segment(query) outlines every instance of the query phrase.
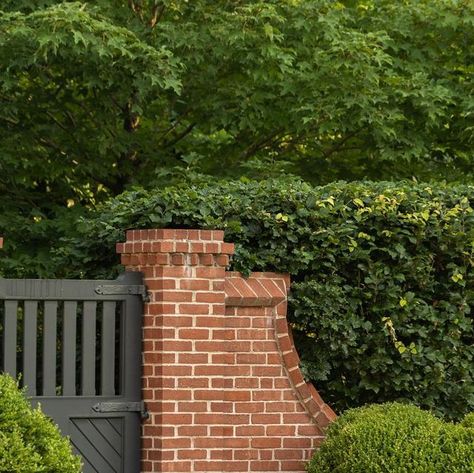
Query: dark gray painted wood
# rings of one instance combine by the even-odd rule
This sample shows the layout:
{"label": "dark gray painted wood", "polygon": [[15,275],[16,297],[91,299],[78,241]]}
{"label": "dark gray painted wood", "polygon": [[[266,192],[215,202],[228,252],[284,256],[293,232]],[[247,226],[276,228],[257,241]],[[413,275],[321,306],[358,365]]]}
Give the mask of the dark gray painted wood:
{"label": "dark gray painted wood", "polygon": [[94,300],[98,301],[107,300],[122,300],[126,297],[122,295],[103,295],[95,293],[95,288],[100,285],[119,284],[123,281],[117,280],[113,281],[107,280],[83,280],[79,281],[73,280],[19,279],[0,279],[0,299],[5,300],[69,300],[73,301],[86,300]]}
{"label": "dark gray painted wood", "polygon": [[64,306],[63,330],[62,363],[62,380],[63,396],[74,396],[76,393],[76,358],[77,318],[77,302],[73,301],[65,301]]}
{"label": "dark gray painted wood", "polygon": [[[93,466],[94,470],[100,473],[122,473],[121,464],[121,457],[116,455],[112,456],[110,450],[106,448],[106,442],[95,430],[90,424],[90,419],[71,419],[71,437],[76,447],[83,458],[87,459],[88,463]],[[84,473],[90,473],[85,471]]]}
{"label": "dark gray painted wood", "polygon": [[101,394],[107,396],[113,396],[115,393],[115,318],[116,302],[104,302],[102,324],[102,345]]}
{"label": "dark gray painted wood", "polygon": [[82,326],[82,367],[81,371],[82,383],[81,381],[83,395],[95,395],[95,372],[96,356],[96,313],[97,303],[93,301],[85,301],[84,304]]}
{"label": "dark gray painted wood", "polygon": [[55,396],[56,392],[56,361],[57,339],[57,321],[58,301],[45,301],[44,317],[43,340],[43,396]]}
{"label": "dark gray painted wood", "polygon": [[26,388],[27,395],[34,396],[37,394],[36,389],[37,356],[37,321],[38,301],[25,301],[24,306],[24,326],[23,349],[23,383]]}
{"label": "dark gray painted wood", "polygon": [[123,423],[122,419],[115,419],[95,418],[93,422],[96,427],[100,430],[111,446],[117,453],[117,454],[122,455],[123,431]]}
{"label": "dark gray painted wood", "polygon": [[17,355],[17,323],[18,319],[17,315],[18,309],[18,301],[5,301],[5,310],[4,333],[4,343],[3,366],[3,371],[16,378],[17,374],[17,363],[16,359]]}

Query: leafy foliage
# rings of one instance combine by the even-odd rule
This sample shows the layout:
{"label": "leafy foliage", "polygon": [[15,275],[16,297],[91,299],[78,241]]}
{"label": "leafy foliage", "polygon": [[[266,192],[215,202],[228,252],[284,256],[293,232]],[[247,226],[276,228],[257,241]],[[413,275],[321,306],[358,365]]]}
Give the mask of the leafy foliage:
{"label": "leafy foliage", "polygon": [[292,173],[318,185],[336,179],[394,179],[408,177],[470,181],[473,169],[472,152],[473,111],[472,86],[473,3],[467,0],[400,1],[268,0],[255,1],[93,0],[78,2],[63,0],[2,0],[0,8],[0,196],[0,235],[8,231],[13,238],[6,240],[11,256],[9,272],[47,276],[50,242],[69,229],[84,210],[137,185],[151,188],[185,180],[191,173],[236,178],[243,176],[260,178]]}
{"label": "leafy foliage", "polygon": [[69,442],[61,436],[56,426],[39,409],[32,409],[23,394],[18,388],[16,382],[9,376],[2,374],[0,378],[0,473],[80,473],[81,469],[79,458],[73,456]]}
{"label": "leafy foliage", "polygon": [[232,267],[245,273],[251,270],[273,270],[291,273],[292,282],[290,316],[306,375],[315,381],[325,400],[340,410],[370,402],[407,399],[449,417],[459,417],[474,407],[474,327],[471,309],[474,299],[474,209],[474,188],[469,186],[451,186],[432,188],[426,185],[381,183],[337,183],[314,188],[300,181],[270,180],[258,182],[205,183],[177,186],[151,192],[140,190],[124,193],[78,224],[72,239],[57,246],[51,262],[53,274],[77,277],[108,277],[119,268],[113,250],[115,242],[123,241],[125,228],[181,227],[226,229],[226,240],[237,243]]}
{"label": "leafy foliage", "polygon": [[331,473],[335,472],[348,473],[384,473],[389,471],[393,473],[431,473],[449,471],[453,473],[471,473],[474,468],[474,429],[465,423],[457,424],[445,423],[431,414],[413,406],[394,403],[382,405],[374,405],[348,411],[329,427],[327,440],[313,457],[307,468],[308,473]]}
{"label": "leafy foliage", "polygon": [[472,53],[474,12],[472,2],[443,0],[393,2],[389,0],[366,1],[300,0],[190,2],[137,0],[91,0],[81,3],[58,0],[3,0],[0,15],[0,61],[4,68],[0,80],[1,188],[33,202],[42,210],[41,199],[57,204],[69,201],[92,203],[136,183],[149,186],[164,182],[175,166],[196,168],[211,175],[280,172],[283,167],[316,183],[339,178],[446,177],[462,178],[465,171],[472,171]]}

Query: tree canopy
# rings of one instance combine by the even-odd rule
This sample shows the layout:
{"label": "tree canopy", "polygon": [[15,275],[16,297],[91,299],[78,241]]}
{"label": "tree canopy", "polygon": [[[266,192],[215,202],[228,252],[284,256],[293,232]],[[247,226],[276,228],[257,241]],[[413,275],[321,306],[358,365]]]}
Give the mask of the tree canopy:
{"label": "tree canopy", "polygon": [[474,5],[468,0],[351,0],[189,1],[169,0],[94,0],[79,2],[52,0],[3,0],[0,10],[0,202],[2,209],[0,232],[16,230],[6,244],[36,243],[37,258],[48,259],[48,244],[53,234],[70,226],[79,212],[135,186],[151,188],[203,174],[220,178],[252,177],[259,178],[291,173],[317,185],[337,179],[429,179],[470,180],[473,168],[473,83]]}

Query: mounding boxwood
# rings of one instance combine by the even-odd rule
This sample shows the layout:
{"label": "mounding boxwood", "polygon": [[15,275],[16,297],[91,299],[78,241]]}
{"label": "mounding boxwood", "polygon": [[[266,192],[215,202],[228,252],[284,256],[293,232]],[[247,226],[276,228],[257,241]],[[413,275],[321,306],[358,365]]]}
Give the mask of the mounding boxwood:
{"label": "mounding boxwood", "polygon": [[78,224],[73,237],[61,243],[52,259],[56,276],[78,277],[109,277],[116,273],[118,259],[113,250],[116,241],[123,241],[126,228],[220,228],[226,230],[226,240],[237,244],[232,268],[246,272],[252,270],[273,270],[291,273],[292,289],[289,314],[305,373],[316,385],[327,402],[340,411],[368,403],[405,400],[457,420],[474,408],[474,327],[471,309],[474,302],[474,187],[380,182],[335,183],[315,188],[301,181],[281,180],[214,182],[175,186],[162,189],[130,191],[111,201]]}
{"label": "mounding boxwood", "polygon": [[460,424],[447,423],[429,413],[414,406],[397,403],[388,403],[348,410],[329,427],[327,439],[313,457],[307,466],[307,472],[313,473],[472,473],[474,469],[474,427],[472,423],[472,415]]}
{"label": "mounding boxwood", "polygon": [[0,473],[81,473],[81,464],[79,458],[72,454],[71,447],[67,439],[62,437],[59,431],[52,421],[43,414],[40,409],[32,409],[22,392],[18,389],[16,381],[7,375],[0,375]]}

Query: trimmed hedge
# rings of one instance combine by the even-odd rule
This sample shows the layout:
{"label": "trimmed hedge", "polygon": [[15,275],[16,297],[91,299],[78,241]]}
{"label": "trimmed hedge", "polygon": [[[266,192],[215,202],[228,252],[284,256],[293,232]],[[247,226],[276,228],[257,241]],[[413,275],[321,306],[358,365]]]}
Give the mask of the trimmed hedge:
{"label": "trimmed hedge", "polygon": [[72,454],[71,447],[67,439],[61,436],[56,426],[39,409],[32,409],[22,392],[18,389],[16,381],[7,375],[0,375],[0,473],[81,473],[81,464],[79,458]]}
{"label": "trimmed hedge", "polygon": [[445,473],[472,473],[474,469],[474,428],[467,422],[460,424],[445,423],[431,414],[414,406],[392,403],[383,405],[374,405],[347,411],[329,427],[326,441],[314,455],[307,467],[308,473]]}
{"label": "trimmed hedge", "polygon": [[474,301],[474,187],[378,182],[340,183],[314,188],[300,181],[269,180],[264,182],[246,181],[192,184],[151,191],[137,190],[121,195],[78,224],[76,236],[62,243],[55,256],[56,274],[71,277],[108,277],[118,268],[113,249],[115,242],[124,240],[124,229],[159,227],[220,228],[226,230],[226,240],[237,243],[233,269],[247,272],[251,270],[273,270],[291,273],[293,283],[289,314],[305,374],[314,381],[325,399],[339,411],[371,402],[407,400],[451,418],[459,418],[474,408],[474,332],[471,308]]}

